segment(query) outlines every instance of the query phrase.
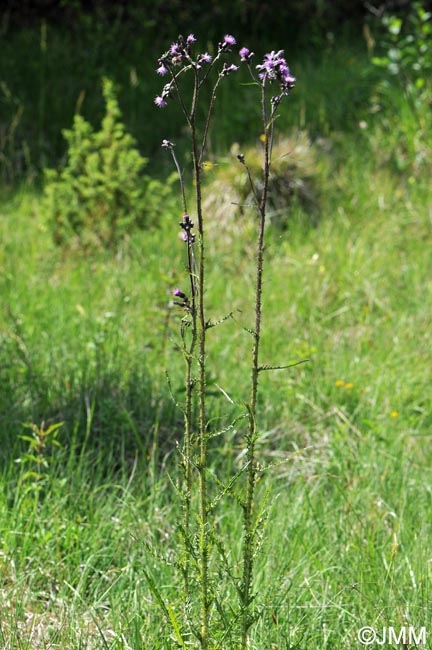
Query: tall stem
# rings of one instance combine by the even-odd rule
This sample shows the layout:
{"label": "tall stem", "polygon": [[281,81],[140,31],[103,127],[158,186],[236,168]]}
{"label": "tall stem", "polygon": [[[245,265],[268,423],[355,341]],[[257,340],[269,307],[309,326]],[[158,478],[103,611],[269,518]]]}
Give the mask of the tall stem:
{"label": "tall stem", "polygon": [[207,423],[206,406],[206,327],[204,303],[205,269],[205,245],[201,190],[201,161],[202,153],[199,149],[195,119],[199,84],[198,76],[196,76],[190,123],[191,125],[194,174],[196,186],[196,208],[198,225],[199,247],[197,302],[198,342],[199,353],[198,360],[199,371],[198,392],[199,434],[199,460],[198,464],[199,484],[199,518],[200,526],[199,543],[200,565],[201,612],[200,619],[201,626],[200,635],[201,649],[207,650],[209,646],[209,613],[210,609],[209,598],[208,572],[209,566],[209,542],[207,518],[208,514],[207,491],[207,438],[206,427]]}
{"label": "tall stem", "polygon": [[[181,462],[184,474],[184,487],[183,492],[184,506],[184,561],[183,572],[185,599],[189,602],[190,592],[190,546],[191,536],[190,532],[192,484],[192,437],[193,433],[192,410],[193,391],[192,366],[197,337],[196,296],[196,275],[195,260],[193,250],[193,239],[188,230],[187,235],[187,266],[190,283],[191,293],[190,313],[192,321],[191,326],[191,338],[189,346],[186,339],[186,322],[182,320],[181,333],[183,345],[183,352],[186,366],[185,373],[185,387],[186,391],[184,417],[184,438],[183,453]],[[188,212],[183,174],[174,151],[174,144],[168,144],[179,177],[184,213]]]}
{"label": "tall stem", "polygon": [[184,588],[186,600],[189,600],[190,592],[190,532],[191,510],[192,482],[192,402],[193,392],[192,369],[192,362],[196,339],[196,326],[193,322],[192,327],[192,339],[189,350],[185,350],[185,354],[186,372],[185,376],[186,392],[186,400],[184,418],[184,505],[184,548],[185,552],[184,569]]}
{"label": "tall stem", "polygon": [[184,479],[185,483],[184,498],[184,535],[185,551],[184,578],[185,596],[188,601],[190,594],[189,588],[190,550],[190,543],[191,537],[190,533],[191,511],[192,483],[192,437],[193,433],[192,410],[193,391],[194,385],[192,377],[192,367],[197,338],[196,290],[195,283],[195,275],[196,273],[192,248],[193,244],[188,234],[187,246],[188,248],[188,272],[190,280],[191,290],[191,316],[192,320],[191,329],[191,340],[189,346],[187,346],[185,336],[183,335],[184,352],[186,367],[185,385],[186,391],[186,398],[184,418]]}
{"label": "tall stem", "polygon": [[259,371],[259,357],[261,333],[263,271],[264,261],[264,242],[267,198],[270,167],[270,149],[273,127],[273,112],[269,122],[267,115],[265,86],[263,83],[262,92],[262,114],[265,138],[264,145],[263,189],[261,197],[258,202],[259,222],[256,257],[255,310],[255,317],[254,342],[252,352],[251,377],[251,391],[249,405],[249,421],[246,439],[247,447],[247,471],[245,500],[243,506],[244,515],[243,566],[241,597],[242,604],[241,623],[241,649],[246,650],[248,646],[248,631],[251,624],[250,606],[252,601],[252,584],[254,564],[254,551],[255,541],[253,515],[256,478],[256,451],[257,429],[256,418]]}

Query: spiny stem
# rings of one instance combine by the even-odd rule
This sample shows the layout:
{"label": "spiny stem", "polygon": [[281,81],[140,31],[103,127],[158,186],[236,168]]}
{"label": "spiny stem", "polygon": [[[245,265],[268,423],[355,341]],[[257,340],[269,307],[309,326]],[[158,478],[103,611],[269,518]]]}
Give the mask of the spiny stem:
{"label": "spiny stem", "polygon": [[[192,336],[189,346],[186,340],[185,321],[182,321],[181,330],[181,335],[183,346],[183,354],[185,362],[185,388],[184,431],[184,441],[182,459],[182,465],[184,473],[184,485],[183,489],[184,507],[184,564],[183,568],[184,590],[186,601],[190,599],[190,532],[191,510],[192,480],[192,431],[193,427],[192,418],[193,385],[192,376],[192,364],[197,335],[196,312],[195,260],[193,253],[193,244],[188,231],[187,238],[187,267],[191,289],[191,299],[190,312],[192,320]],[[179,178],[182,196],[184,213],[188,213],[183,174],[174,151],[173,143],[168,144]]]}
{"label": "spiny stem", "polygon": [[[251,392],[249,406],[249,424],[246,438],[247,448],[247,464],[246,493],[243,508],[244,513],[243,566],[241,597],[242,610],[241,615],[241,649],[246,650],[248,646],[248,631],[251,624],[250,606],[252,601],[252,584],[254,564],[254,549],[255,541],[253,517],[255,488],[256,484],[256,442],[257,436],[256,411],[258,388],[258,379],[260,370],[259,361],[259,356],[261,333],[263,268],[264,258],[264,241],[266,213],[270,166],[270,147],[273,134],[272,118],[269,123],[267,115],[265,84],[262,86],[262,114],[265,138],[264,147],[264,175],[263,190],[260,200],[255,193],[260,218],[257,245],[257,252],[255,294],[255,320],[254,341],[252,353],[251,376]],[[253,183],[248,170],[249,180],[254,190]]]}
{"label": "spiny stem", "polygon": [[188,251],[188,274],[190,279],[191,289],[191,306],[190,310],[192,322],[191,331],[191,340],[188,347],[184,335],[183,337],[184,355],[186,367],[185,381],[186,399],[184,417],[184,451],[185,475],[184,500],[185,498],[184,529],[185,558],[184,571],[184,582],[185,594],[187,601],[189,598],[189,587],[190,553],[189,549],[190,541],[191,504],[192,488],[192,439],[193,431],[192,412],[193,392],[194,384],[192,378],[192,366],[196,345],[197,335],[196,297],[195,276],[196,272],[194,262],[193,249],[192,251],[193,243],[190,239],[188,233],[188,239],[186,243]]}
{"label": "spiny stem", "polygon": [[186,371],[185,381],[186,385],[186,400],[184,418],[184,456],[185,460],[184,477],[184,547],[185,554],[184,571],[184,588],[186,600],[189,600],[190,592],[189,576],[190,572],[190,553],[189,549],[190,543],[191,500],[192,490],[192,405],[193,388],[192,375],[192,363],[193,355],[196,339],[196,326],[193,325],[192,341],[188,351],[185,355]]}
{"label": "spiny stem", "polygon": [[199,485],[199,524],[200,528],[199,539],[200,569],[201,610],[200,621],[200,641],[202,650],[207,650],[209,646],[209,587],[208,583],[209,561],[209,541],[207,517],[208,513],[207,492],[207,439],[206,428],[207,422],[206,405],[206,326],[204,305],[205,263],[204,229],[202,209],[201,186],[201,171],[200,160],[204,151],[199,151],[195,118],[199,86],[199,79],[196,73],[191,114],[192,151],[193,157],[194,175],[196,183],[196,205],[199,239],[199,258],[197,298],[198,343],[199,353],[198,361],[199,371],[198,394],[199,430],[199,461],[198,465]]}

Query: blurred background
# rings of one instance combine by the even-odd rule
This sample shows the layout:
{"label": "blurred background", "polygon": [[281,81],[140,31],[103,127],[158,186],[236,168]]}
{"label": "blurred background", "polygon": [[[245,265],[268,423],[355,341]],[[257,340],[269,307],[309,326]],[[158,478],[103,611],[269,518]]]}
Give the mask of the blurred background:
{"label": "blurred background", "polygon": [[[347,3],[340,0],[273,1],[245,0],[224,0],[212,5],[193,1],[184,3],[179,0],[132,1],[26,0],[18,3],[10,0],[2,3],[1,24],[2,54],[0,64],[0,172],[3,183],[10,184],[27,177],[38,179],[43,167],[57,164],[65,153],[65,142],[60,131],[70,125],[74,114],[78,109],[92,124],[100,120],[103,112],[101,78],[106,75],[115,82],[126,127],[136,137],[141,151],[146,155],[157,151],[167,116],[153,107],[152,98],[159,92],[161,81],[154,73],[158,57],[180,33],[195,33],[203,49],[211,50],[226,31],[236,36],[239,44],[253,43],[257,58],[270,49],[284,49],[286,57],[300,82],[284,122],[289,126],[306,127],[314,135],[336,130],[353,130],[362,116],[369,110],[376,76],[370,62],[371,56],[383,54],[381,40],[386,32],[382,17],[395,12],[400,17],[407,16],[415,4],[407,0],[387,2],[357,0]],[[229,97],[226,101],[217,141],[211,143],[214,149],[220,149],[248,136],[252,127],[242,98]],[[171,111],[169,135],[178,137],[181,127],[181,116]]]}

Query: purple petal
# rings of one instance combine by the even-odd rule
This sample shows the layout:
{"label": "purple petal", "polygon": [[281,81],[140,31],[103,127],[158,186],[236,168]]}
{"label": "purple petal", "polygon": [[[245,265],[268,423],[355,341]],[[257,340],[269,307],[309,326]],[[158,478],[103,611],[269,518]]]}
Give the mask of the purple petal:
{"label": "purple petal", "polygon": [[162,96],[157,96],[154,101],[155,105],[159,107],[160,108],[167,106],[167,103]]}
{"label": "purple petal", "polygon": [[226,34],[224,37],[224,43],[226,43],[228,45],[234,45],[236,44],[236,40],[235,37],[229,34]]}

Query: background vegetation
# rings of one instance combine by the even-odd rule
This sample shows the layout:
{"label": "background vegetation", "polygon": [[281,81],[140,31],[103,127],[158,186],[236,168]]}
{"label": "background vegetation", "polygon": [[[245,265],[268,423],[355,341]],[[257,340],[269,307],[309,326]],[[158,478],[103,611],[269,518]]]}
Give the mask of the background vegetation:
{"label": "background vegetation", "polygon": [[[277,124],[281,137],[267,255],[264,354],[270,363],[309,358],[311,363],[263,378],[261,457],[276,461],[304,447],[309,449],[261,480],[274,499],[256,583],[266,604],[251,641],[254,648],[357,648],[357,630],[364,625],[428,627],[430,615],[431,399],[430,395],[432,266],[430,256],[432,213],[430,80],[407,54],[407,48],[430,47],[429,16],[416,27],[408,18],[412,2],[400,9],[401,35],[415,38],[395,48],[391,28],[357,2],[347,16],[341,3],[223,3],[203,13],[190,2],[186,11],[173,1],[151,3],[94,3],[89,11],[76,2],[8,3],[2,21],[0,150],[2,189],[0,212],[0,551],[1,581],[0,641],[4,648],[174,648],[145,582],[144,571],[151,571],[159,586],[176,600],[170,569],[145,552],[148,542],[170,551],[176,545],[175,444],[182,434],[182,423],[166,381],[166,369],[174,395],[181,400],[183,361],[175,346],[180,315],[171,307],[169,294],[183,276],[182,248],[176,238],[180,204],[169,191],[157,216],[140,229],[128,229],[114,247],[57,246],[42,198],[44,167],[67,166],[67,147],[61,129],[70,129],[76,110],[98,131],[105,114],[101,77],[113,79],[126,132],[134,135],[140,155],[150,159],[144,174],[165,185],[172,169],[160,150],[161,138],[173,139],[187,162],[188,152],[182,141],[181,118],[172,107],[160,112],[152,103],[161,85],[155,71],[157,57],[182,30],[212,43],[228,30],[261,54],[282,46],[298,83]],[[231,187],[243,198],[235,155],[240,150],[260,151],[260,135],[250,88],[228,85],[218,96],[219,118],[211,141],[206,176],[208,210],[219,208],[208,251],[214,263],[207,282],[211,315],[215,320],[234,309],[234,318],[215,330],[210,349],[212,416],[229,419],[231,408],[218,386],[235,399],[243,399],[246,382],[240,343],[251,318],[253,217],[227,201],[220,210],[220,198]],[[241,463],[236,430],[217,442],[214,470],[230,473]],[[236,541],[238,525],[226,504],[219,513],[221,523]]]}

